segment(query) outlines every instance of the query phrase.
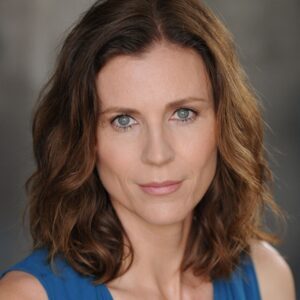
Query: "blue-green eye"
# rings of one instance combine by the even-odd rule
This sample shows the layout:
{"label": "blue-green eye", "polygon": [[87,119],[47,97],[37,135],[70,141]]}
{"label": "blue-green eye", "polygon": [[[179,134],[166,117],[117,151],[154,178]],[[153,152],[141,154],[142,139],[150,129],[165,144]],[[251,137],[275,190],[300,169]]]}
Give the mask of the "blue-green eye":
{"label": "blue-green eye", "polygon": [[127,115],[123,114],[125,115],[120,115],[115,117],[112,121],[113,126],[117,128],[118,129],[124,130],[124,131],[129,129],[132,128],[135,123],[134,124],[130,123],[130,119],[133,119],[128,115]]}
{"label": "blue-green eye", "polygon": [[179,117],[179,119],[176,119],[180,122],[185,122],[192,121],[196,118],[198,114],[193,110],[188,108],[181,108],[176,111],[176,112]]}
{"label": "blue-green eye", "polygon": [[[124,114],[116,116],[112,119],[111,123],[115,128],[119,130],[126,131],[130,129],[135,125],[138,123],[129,121],[134,120],[131,116]],[[175,121],[180,123],[191,122],[195,120],[197,118],[198,114],[195,110],[188,108],[180,108],[175,111],[175,113],[180,118],[175,118]]]}

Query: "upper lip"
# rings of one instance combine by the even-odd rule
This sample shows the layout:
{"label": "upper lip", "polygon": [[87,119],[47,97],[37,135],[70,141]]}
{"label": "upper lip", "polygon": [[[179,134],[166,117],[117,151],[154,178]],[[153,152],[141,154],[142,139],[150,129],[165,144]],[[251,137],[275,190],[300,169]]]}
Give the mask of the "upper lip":
{"label": "upper lip", "polygon": [[167,181],[157,182],[152,182],[144,184],[140,184],[140,186],[145,187],[160,187],[172,185],[180,183],[182,181],[178,181],[168,180]]}

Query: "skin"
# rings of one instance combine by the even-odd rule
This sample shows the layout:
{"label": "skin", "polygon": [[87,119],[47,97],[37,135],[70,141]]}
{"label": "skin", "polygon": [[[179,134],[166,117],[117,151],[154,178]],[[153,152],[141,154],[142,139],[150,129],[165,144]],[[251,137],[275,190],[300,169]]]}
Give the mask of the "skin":
{"label": "skin", "polygon": [[[129,294],[134,289],[136,298],[140,295],[149,295],[149,299],[181,299],[188,289],[183,287],[185,280],[179,270],[190,226],[192,211],[207,190],[215,174],[217,157],[216,130],[216,120],[210,84],[204,63],[199,55],[191,49],[183,49],[167,44],[161,44],[155,46],[141,58],[126,56],[119,56],[111,60],[101,71],[96,82],[103,112],[113,106],[137,109],[139,114],[131,114],[127,124],[135,124],[125,132],[112,125],[120,125],[121,119],[114,120],[122,111],[101,115],[97,138],[97,167],[100,178],[111,197],[111,201],[133,245],[136,258],[132,267],[126,275],[109,284],[116,299],[121,290]],[[138,184],[165,180],[183,180],[181,187],[173,194],[161,196],[149,195],[142,191]],[[190,101],[170,109],[166,109],[168,104],[178,99],[185,99],[193,97],[202,100]],[[187,118],[194,117],[193,121],[183,122],[178,110],[187,107],[197,113],[188,110]],[[134,284],[142,275],[143,282],[138,291]],[[210,283],[208,295],[212,295],[212,287]]]}
{"label": "skin", "polygon": [[[102,112],[113,106],[138,109],[139,114],[130,113],[126,121],[133,126],[124,132],[112,125],[121,125],[121,120],[116,118],[121,112],[101,114],[97,135],[97,167],[99,175],[111,198],[112,203],[133,245],[135,256],[133,264],[129,271],[107,284],[115,300],[151,299],[200,300],[213,300],[212,283],[202,278],[196,278],[190,273],[181,274],[179,268],[191,222],[192,210],[201,199],[209,186],[215,173],[217,146],[215,137],[216,129],[216,121],[210,83],[201,57],[192,50],[180,48],[169,44],[164,43],[156,45],[142,57],[118,56],[109,61],[97,76],[96,82],[98,94],[102,104]],[[263,300],[295,300],[295,290],[290,268],[277,251],[267,243],[253,240],[251,244],[251,253],[255,266]],[[33,276],[20,272],[11,272],[0,281],[0,299],[47,299],[46,294],[39,282]],[[181,187],[174,193],[162,196],[147,195],[137,184],[164,180],[183,180]],[[189,122],[182,122],[178,109],[185,107],[197,112],[198,116]],[[169,102],[188,97],[200,98],[204,101],[189,102],[172,108],[165,108]],[[193,116],[191,111],[187,117]]]}

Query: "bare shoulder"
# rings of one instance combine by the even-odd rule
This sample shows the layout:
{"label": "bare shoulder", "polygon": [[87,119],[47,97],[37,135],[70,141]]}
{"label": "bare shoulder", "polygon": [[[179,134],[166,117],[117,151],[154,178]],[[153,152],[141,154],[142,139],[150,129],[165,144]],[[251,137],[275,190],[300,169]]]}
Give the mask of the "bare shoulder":
{"label": "bare shoulder", "polygon": [[46,292],[39,281],[31,275],[24,272],[17,271],[13,271],[6,274],[0,281],[0,300],[8,299],[13,300],[47,300],[48,298]]}
{"label": "bare shoulder", "polygon": [[261,294],[262,300],[296,300],[294,281],[293,276],[291,270],[289,266],[285,260],[275,248],[265,241],[260,241],[254,240],[250,242],[251,252],[251,256],[253,260],[257,275]]}

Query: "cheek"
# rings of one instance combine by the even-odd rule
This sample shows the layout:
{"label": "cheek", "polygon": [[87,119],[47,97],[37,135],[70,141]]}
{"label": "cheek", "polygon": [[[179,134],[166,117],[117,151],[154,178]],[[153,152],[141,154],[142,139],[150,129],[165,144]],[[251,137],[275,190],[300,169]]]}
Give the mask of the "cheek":
{"label": "cheek", "polygon": [[188,163],[191,168],[200,170],[204,168],[209,166],[214,167],[217,155],[217,147],[215,131],[215,127],[211,126],[199,126],[190,131],[185,134],[185,139],[177,144],[178,154]]}
{"label": "cheek", "polygon": [[133,146],[127,143],[120,143],[120,140],[115,140],[110,137],[103,135],[98,135],[98,141],[96,151],[97,159],[97,163],[96,163],[99,176],[104,186],[108,190],[116,190],[125,181],[128,179],[132,168],[134,168],[134,162],[136,155],[135,155]]}
{"label": "cheek", "polygon": [[189,186],[188,186],[190,197],[195,206],[201,200],[207,191],[215,175],[217,164],[217,148],[215,140],[212,136],[204,136],[194,139],[193,143],[191,143],[183,149],[186,151],[184,155],[186,159],[184,163],[189,181]]}
{"label": "cheek", "polygon": [[196,205],[204,195],[209,187],[215,175],[217,164],[217,146],[215,134],[215,131],[213,127],[201,127],[204,129],[196,131],[188,137],[187,143],[183,146],[180,149],[182,157],[181,159],[188,176],[190,184],[189,189],[193,200]]}

